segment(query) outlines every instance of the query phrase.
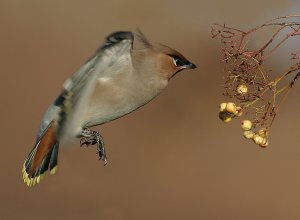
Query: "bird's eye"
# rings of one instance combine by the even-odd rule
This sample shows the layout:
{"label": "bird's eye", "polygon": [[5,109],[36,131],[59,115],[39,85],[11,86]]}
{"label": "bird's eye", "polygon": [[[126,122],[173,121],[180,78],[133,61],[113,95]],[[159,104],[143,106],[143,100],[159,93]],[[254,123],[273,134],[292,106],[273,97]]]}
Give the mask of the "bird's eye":
{"label": "bird's eye", "polygon": [[176,66],[179,67],[185,65],[185,62],[179,57],[175,56],[174,58],[173,56],[173,61]]}

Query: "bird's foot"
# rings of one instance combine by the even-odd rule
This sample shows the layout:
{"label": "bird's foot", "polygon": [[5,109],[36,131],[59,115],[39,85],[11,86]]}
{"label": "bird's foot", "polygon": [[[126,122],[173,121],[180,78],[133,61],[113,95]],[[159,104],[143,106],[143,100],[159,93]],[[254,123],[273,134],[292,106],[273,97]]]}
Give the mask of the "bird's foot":
{"label": "bird's foot", "polygon": [[105,166],[107,163],[107,159],[105,151],[105,147],[104,142],[102,137],[98,132],[86,129],[83,129],[80,135],[81,139],[80,138],[80,143],[81,147],[85,145],[87,146],[92,145],[97,145],[97,153],[99,156],[99,160],[103,160]]}

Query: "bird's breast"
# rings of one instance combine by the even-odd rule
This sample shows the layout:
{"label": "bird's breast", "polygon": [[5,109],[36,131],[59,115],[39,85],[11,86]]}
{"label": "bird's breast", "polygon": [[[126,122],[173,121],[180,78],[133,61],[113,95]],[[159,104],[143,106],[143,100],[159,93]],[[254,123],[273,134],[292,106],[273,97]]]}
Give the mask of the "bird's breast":
{"label": "bird's breast", "polygon": [[95,89],[93,93],[89,104],[87,108],[85,119],[85,126],[89,127],[104,123],[113,120],[131,112],[150,101],[151,100],[160,93],[163,88],[167,85],[167,81],[158,78],[152,77],[146,77],[142,75],[137,75],[133,73],[125,75],[120,74],[113,76],[107,76],[99,77]]}

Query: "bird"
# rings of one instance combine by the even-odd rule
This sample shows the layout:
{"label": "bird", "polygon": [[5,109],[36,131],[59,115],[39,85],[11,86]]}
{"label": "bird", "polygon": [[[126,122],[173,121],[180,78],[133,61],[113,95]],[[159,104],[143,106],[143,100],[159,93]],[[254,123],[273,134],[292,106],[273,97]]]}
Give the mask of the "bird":
{"label": "bird", "polygon": [[[114,32],[106,37],[103,43],[89,59],[68,79],[64,82],[62,91],[48,108],[42,118],[34,146],[26,158],[22,168],[23,180],[26,185],[30,187],[38,183],[44,178],[47,173],[53,174],[57,171],[58,159],[59,145],[68,143],[75,138],[80,138],[80,146],[96,145],[99,160],[103,160],[105,165],[107,160],[103,138],[97,131],[91,130],[92,127],[106,123],[126,115],[143,106],[156,97],[168,84],[169,80],[182,70],[187,69],[195,69],[196,65],[191,62],[176,50],[163,44],[150,42],[139,29],[135,32],[127,31],[120,31]],[[142,48],[136,48],[133,42],[138,42]]]}

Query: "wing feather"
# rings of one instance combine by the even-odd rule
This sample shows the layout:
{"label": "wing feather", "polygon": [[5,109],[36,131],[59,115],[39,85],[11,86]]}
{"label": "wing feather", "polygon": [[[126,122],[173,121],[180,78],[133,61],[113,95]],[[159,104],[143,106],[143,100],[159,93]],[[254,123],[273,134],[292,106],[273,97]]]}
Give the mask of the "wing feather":
{"label": "wing feather", "polygon": [[[96,85],[98,77],[104,74],[110,74],[110,69],[112,69],[114,65],[118,65],[118,60],[131,52],[133,37],[131,32],[118,32],[109,36],[104,44],[97,50],[96,54],[85,63],[64,85],[64,101],[61,109],[58,126],[58,136],[61,141],[68,141],[78,135],[81,131],[85,113],[92,94]],[[130,33],[130,35],[124,35],[124,33]],[[117,34],[123,33],[121,37]]]}

